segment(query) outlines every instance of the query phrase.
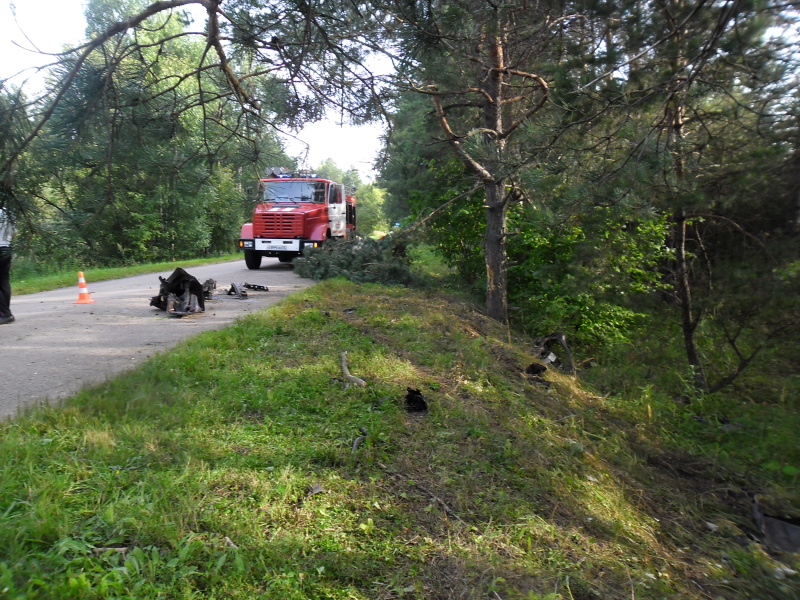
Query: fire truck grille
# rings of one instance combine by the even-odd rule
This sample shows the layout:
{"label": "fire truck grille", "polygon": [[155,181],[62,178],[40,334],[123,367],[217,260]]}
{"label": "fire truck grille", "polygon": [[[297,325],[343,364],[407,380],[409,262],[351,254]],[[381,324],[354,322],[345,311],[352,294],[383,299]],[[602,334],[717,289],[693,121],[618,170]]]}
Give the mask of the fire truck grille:
{"label": "fire truck grille", "polygon": [[255,214],[254,231],[255,236],[271,238],[291,238],[303,234],[303,216],[298,214],[272,213]]}

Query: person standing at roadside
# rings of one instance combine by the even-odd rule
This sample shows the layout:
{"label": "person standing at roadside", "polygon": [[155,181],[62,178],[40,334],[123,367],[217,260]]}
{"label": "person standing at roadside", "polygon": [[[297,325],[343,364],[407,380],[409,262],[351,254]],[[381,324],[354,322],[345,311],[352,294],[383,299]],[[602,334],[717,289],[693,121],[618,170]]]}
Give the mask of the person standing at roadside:
{"label": "person standing at roadside", "polygon": [[12,239],[16,231],[11,221],[8,213],[4,208],[0,208],[0,324],[12,323],[15,319],[10,310],[11,291],[10,280],[10,272],[12,256]]}

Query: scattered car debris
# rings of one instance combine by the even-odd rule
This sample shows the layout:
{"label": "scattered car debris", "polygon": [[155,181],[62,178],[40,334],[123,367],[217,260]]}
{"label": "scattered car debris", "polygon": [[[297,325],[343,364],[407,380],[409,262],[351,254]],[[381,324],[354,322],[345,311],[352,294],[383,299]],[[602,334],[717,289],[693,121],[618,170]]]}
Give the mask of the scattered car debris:
{"label": "scattered car debris", "polygon": [[537,363],[533,363],[525,369],[525,373],[529,375],[540,375],[547,371],[547,367],[543,365]]}
{"label": "scattered car debris", "polygon": [[[576,370],[571,351],[567,343],[565,335],[561,332],[557,332],[548,336],[535,339],[534,348],[538,352],[538,357],[547,365],[551,364],[569,374],[575,374]],[[567,363],[565,366],[550,349],[549,346],[554,342],[558,342],[564,350],[567,356]]]}
{"label": "scattered car debris", "polygon": [[716,524],[711,522],[706,521],[705,524],[708,530],[712,533],[717,533],[720,529],[719,525]]}
{"label": "scattered car debris", "polygon": [[259,284],[255,284],[245,283],[243,287],[244,287],[251,290],[260,291],[269,291],[269,288],[267,286]]}
{"label": "scattered car debris", "polygon": [[405,407],[408,412],[424,412],[428,410],[427,403],[422,393],[417,389],[407,388],[408,392],[405,398]]}
{"label": "scattered car debris", "polygon": [[298,509],[302,507],[305,501],[314,496],[318,494],[325,493],[328,491],[325,488],[318,484],[313,484],[308,487],[305,492],[304,496],[298,499],[295,505]]}
{"label": "scattered car debris", "polygon": [[209,278],[202,284],[203,294],[205,300],[213,300],[213,293],[216,289],[216,280]]}
{"label": "scattered car debris", "polygon": [[348,308],[343,310],[343,312],[346,314],[352,314],[356,312],[356,308]]}
{"label": "scattered car debris", "polygon": [[244,288],[243,284],[236,282],[232,282],[230,288],[227,292],[227,295],[235,295],[242,299],[247,298],[247,293]]}
{"label": "scattered car debris", "polygon": [[525,377],[530,383],[544,386],[549,388],[552,384],[540,376],[548,370],[546,366],[538,363],[531,363],[525,370]]}
{"label": "scattered car debris", "polygon": [[244,299],[248,297],[247,289],[257,291],[269,291],[268,286],[259,284],[232,282],[230,287],[227,292],[227,295],[234,295],[239,298]]}
{"label": "scattered car debris", "polygon": [[197,279],[183,269],[179,267],[167,278],[159,277],[161,283],[158,295],[151,298],[150,305],[167,312],[169,316],[180,317],[199,312],[204,312],[205,308],[206,290]]}
{"label": "scattered car debris", "polygon": [[774,550],[796,553],[800,553],[800,519],[786,519],[774,516],[764,514],[759,504],[757,495],[753,497],[753,513],[755,521],[764,537],[767,546]]}
{"label": "scattered car debris", "polygon": [[547,364],[551,364],[559,368],[563,365],[561,363],[558,359],[556,355],[552,352],[545,350],[540,354],[541,360]]}
{"label": "scattered car debris", "polygon": [[325,493],[327,490],[319,484],[312,484],[306,491],[306,498],[309,498],[313,496],[321,493]]}
{"label": "scattered car debris", "polygon": [[776,566],[773,570],[773,576],[777,579],[781,580],[798,574],[798,572],[790,568],[783,566]]}

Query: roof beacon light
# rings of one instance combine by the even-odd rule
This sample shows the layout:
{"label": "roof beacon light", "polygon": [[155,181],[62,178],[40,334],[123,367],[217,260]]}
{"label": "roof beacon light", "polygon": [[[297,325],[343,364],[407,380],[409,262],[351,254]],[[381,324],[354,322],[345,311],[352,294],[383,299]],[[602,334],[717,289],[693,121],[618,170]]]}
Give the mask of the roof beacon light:
{"label": "roof beacon light", "polygon": [[265,170],[267,177],[275,178],[291,178],[292,176],[290,170],[286,168],[282,167],[269,167]]}

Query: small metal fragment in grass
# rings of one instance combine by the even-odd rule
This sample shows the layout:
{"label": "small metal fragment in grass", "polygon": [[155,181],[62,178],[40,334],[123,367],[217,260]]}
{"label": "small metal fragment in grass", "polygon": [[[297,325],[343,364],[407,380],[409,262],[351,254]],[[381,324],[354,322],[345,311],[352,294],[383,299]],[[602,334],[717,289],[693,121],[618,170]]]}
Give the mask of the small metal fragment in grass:
{"label": "small metal fragment in grass", "polygon": [[773,576],[777,579],[781,580],[798,574],[798,572],[791,569],[787,567],[782,566],[778,566],[773,569]]}
{"label": "small metal fragment in grass", "polygon": [[537,375],[537,376],[542,374],[548,370],[546,366],[536,363],[531,363],[525,370],[526,375]]}
{"label": "small metal fragment in grass", "polygon": [[362,435],[358,436],[354,441],[352,448],[351,453],[355,453],[355,452],[362,444],[366,440],[368,433],[367,429],[363,426],[359,429]]}
{"label": "small metal fragment in grass", "polygon": [[309,498],[313,496],[321,493],[325,493],[327,490],[318,484],[313,484],[307,489],[306,494],[306,498]]}
{"label": "small metal fragment in grass", "polygon": [[788,519],[764,514],[759,504],[758,497],[756,494],[753,498],[753,513],[755,521],[765,538],[766,545],[775,550],[794,553],[800,553],[800,520],[792,518]]}

